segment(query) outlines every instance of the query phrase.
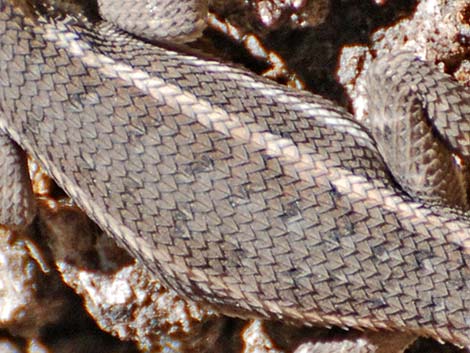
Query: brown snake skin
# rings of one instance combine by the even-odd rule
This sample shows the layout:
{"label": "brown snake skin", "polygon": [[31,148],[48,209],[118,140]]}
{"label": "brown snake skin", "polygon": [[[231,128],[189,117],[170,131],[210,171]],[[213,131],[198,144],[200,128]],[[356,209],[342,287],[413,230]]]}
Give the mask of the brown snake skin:
{"label": "brown snake skin", "polygon": [[[245,317],[275,318],[306,325],[318,323],[360,328],[393,329],[425,335],[470,347],[470,220],[442,208],[432,208],[412,199],[391,180],[374,143],[364,128],[352,121],[351,115],[332,103],[310,93],[288,89],[231,66],[146,44],[124,33],[102,20],[85,22],[63,15],[55,19],[30,8],[26,1],[0,0],[0,127],[27,152],[32,155],[87,214],[169,286],[193,300],[207,302],[227,314]],[[379,80],[414,82],[403,96],[415,95],[431,119],[447,125],[450,137],[467,147],[470,115],[470,93],[440,74],[429,74],[427,65],[402,53],[376,62],[374,71],[395,73],[392,79],[384,74]],[[377,110],[400,109],[401,99]],[[438,98],[444,94],[452,104]],[[391,87],[388,94],[398,97]],[[375,104],[383,98],[370,98]]]}

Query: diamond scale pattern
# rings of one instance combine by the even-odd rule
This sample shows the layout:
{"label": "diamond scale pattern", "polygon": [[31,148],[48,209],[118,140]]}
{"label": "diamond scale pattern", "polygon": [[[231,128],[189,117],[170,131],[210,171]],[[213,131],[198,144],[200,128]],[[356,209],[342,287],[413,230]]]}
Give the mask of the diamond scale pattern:
{"label": "diamond scale pattern", "polygon": [[[416,202],[397,188],[367,132],[353,122],[349,114],[323,98],[282,87],[236,68],[169,51],[134,40],[105,23],[76,26],[44,17],[37,26],[7,0],[0,0],[0,99],[2,128],[45,167],[58,184],[109,234],[167,284],[188,297],[208,303],[229,314],[251,313],[265,318],[276,318],[301,324],[321,323],[377,329],[385,327],[415,332],[470,346],[470,283],[468,218],[444,209],[435,209]],[[421,97],[427,98],[430,118],[447,131],[449,143],[468,146],[469,94],[449,80],[437,75],[425,64],[398,55],[375,67],[389,88],[391,78],[383,73],[392,65],[405,73],[403,81],[418,87]],[[392,107],[406,106],[417,117],[421,111],[405,103],[387,88],[383,95],[400,101],[376,108],[382,114]],[[442,100],[442,90],[450,94],[450,102]]]}

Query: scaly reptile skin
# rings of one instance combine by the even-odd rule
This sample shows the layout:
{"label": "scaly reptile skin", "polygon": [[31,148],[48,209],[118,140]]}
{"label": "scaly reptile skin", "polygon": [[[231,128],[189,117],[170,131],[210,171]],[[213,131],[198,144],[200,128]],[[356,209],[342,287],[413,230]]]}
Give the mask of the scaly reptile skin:
{"label": "scaly reptile skin", "polygon": [[[372,139],[344,110],[319,97],[273,84],[241,69],[146,44],[123,33],[106,22],[97,21],[91,29],[67,17],[55,20],[33,12],[24,1],[0,0],[0,127],[39,163],[92,219],[172,288],[194,300],[207,302],[225,313],[245,317],[276,318],[299,324],[327,323],[347,327],[395,329],[430,336],[470,347],[470,220],[414,201],[392,183]],[[444,116],[461,115],[450,128],[467,129],[469,93],[449,81],[442,89],[455,102],[450,106],[438,100],[428,105],[434,113]],[[396,70],[406,78],[409,72],[419,73],[424,64],[399,55],[376,64],[376,70]],[[418,77],[415,85],[441,90],[440,76]],[[393,68],[386,66],[386,61],[399,62]]]}

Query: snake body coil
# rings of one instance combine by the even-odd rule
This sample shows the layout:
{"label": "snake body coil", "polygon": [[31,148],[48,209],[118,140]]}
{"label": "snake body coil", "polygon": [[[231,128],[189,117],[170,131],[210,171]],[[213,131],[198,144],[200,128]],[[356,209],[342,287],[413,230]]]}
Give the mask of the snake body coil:
{"label": "snake body coil", "polygon": [[[69,19],[54,19],[11,0],[0,0],[0,127],[27,152],[32,155],[87,214],[167,284],[193,300],[204,301],[229,314],[245,317],[277,318],[300,324],[328,323],[346,327],[398,329],[470,346],[470,238],[469,219],[414,201],[392,181],[372,138],[347,112],[321,97],[283,87],[231,66],[154,46],[129,36],[108,23],[98,20],[90,25]],[[428,66],[398,55],[376,63],[376,68],[395,71],[395,77],[406,77],[414,69],[413,84],[440,87],[437,77],[421,71]],[[459,101],[452,106],[430,103],[441,116],[457,114],[454,107],[461,107],[461,119],[469,120],[469,94],[455,84],[446,86]],[[453,126],[468,126],[457,121]]]}

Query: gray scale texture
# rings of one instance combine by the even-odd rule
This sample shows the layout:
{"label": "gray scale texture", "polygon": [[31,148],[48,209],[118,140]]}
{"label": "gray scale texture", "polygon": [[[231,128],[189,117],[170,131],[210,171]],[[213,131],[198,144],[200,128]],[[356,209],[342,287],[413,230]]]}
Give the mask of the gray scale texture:
{"label": "gray scale texture", "polygon": [[[455,162],[453,155],[456,154],[464,166],[468,166],[470,147],[470,93],[457,84],[449,76],[432,69],[428,64],[418,60],[406,60],[409,53],[402,53],[389,59],[389,65],[375,65],[368,73],[369,114],[371,123],[371,129],[383,158],[398,182],[407,192],[429,203],[441,204],[468,211],[468,174],[466,168]],[[393,83],[397,80],[390,68],[405,73],[398,77],[400,85]],[[383,100],[390,104],[382,104]],[[401,107],[401,111],[394,108]]]}
{"label": "gray scale texture", "polygon": [[[108,23],[76,23],[71,19],[57,20],[29,13],[9,0],[0,0],[0,30],[0,125],[22,148],[36,158],[83,210],[163,281],[190,299],[206,302],[231,315],[282,319],[299,324],[327,323],[348,327],[399,329],[470,346],[470,237],[467,218],[444,210],[435,210],[414,201],[392,182],[372,139],[344,110],[319,97],[279,86],[231,66],[145,44],[124,34]],[[454,87],[455,95],[468,103],[468,93]],[[436,109],[443,114],[453,112],[454,104],[444,108]]]}
{"label": "gray scale texture", "polygon": [[[25,171],[27,168],[27,160],[24,153],[4,132],[0,131],[0,205],[0,224],[8,226],[14,229],[21,229],[29,224],[35,216],[36,210],[34,196],[30,184],[29,176]],[[13,203],[12,200],[18,201]]]}

